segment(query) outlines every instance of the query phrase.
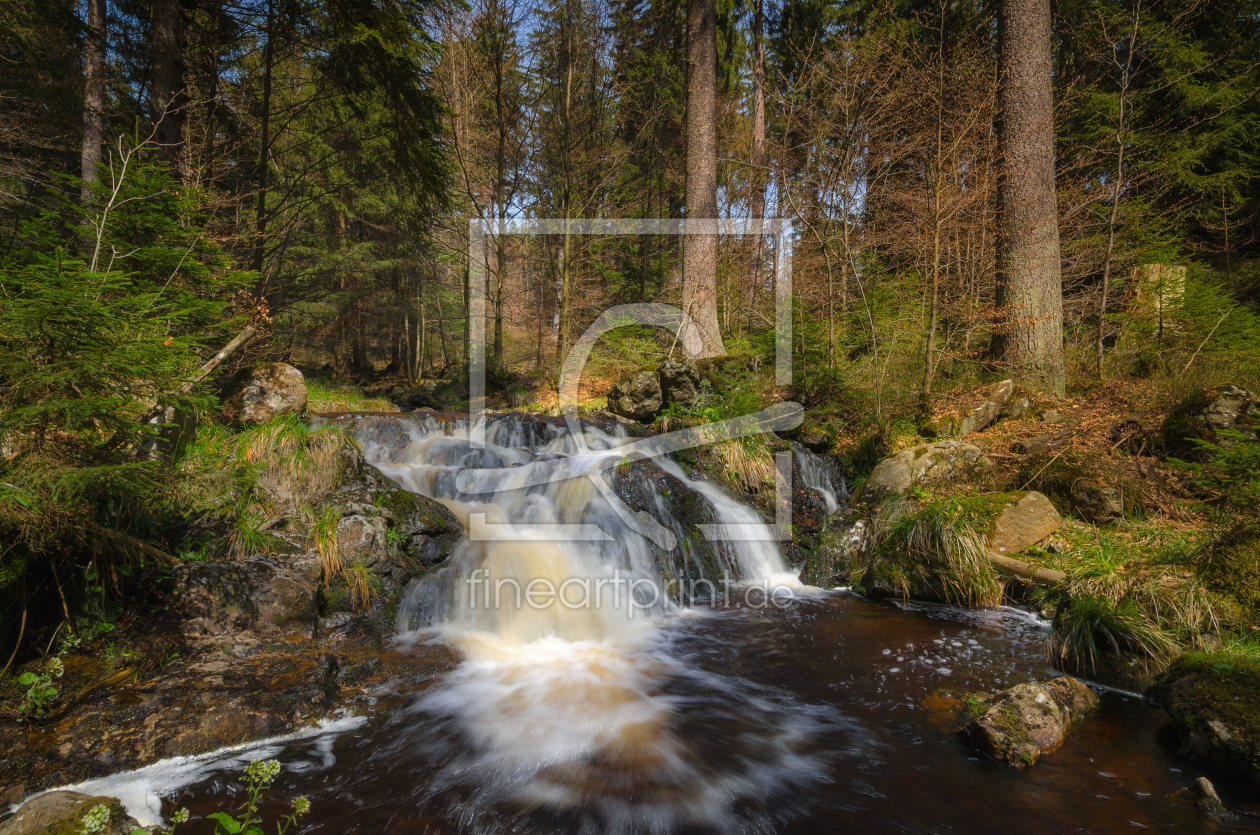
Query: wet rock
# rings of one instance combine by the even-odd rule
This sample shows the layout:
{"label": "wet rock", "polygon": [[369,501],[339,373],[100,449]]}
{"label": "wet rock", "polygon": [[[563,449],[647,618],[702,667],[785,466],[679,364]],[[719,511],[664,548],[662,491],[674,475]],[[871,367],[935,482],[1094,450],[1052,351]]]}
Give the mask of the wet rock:
{"label": "wet rock", "polygon": [[649,422],[663,406],[663,398],[660,379],[654,370],[641,370],[630,375],[617,383],[607,395],[607,411],[642,422]]}
{"label": "wet rock", "polygon": [[663,401],[666,404],[675,403],[683,407],[689,407],[694,403],[699,393],[700,383],[700,376],[693,361],[687,360],[668,359],[658,367],[658,372]]}
{"label": "wet rock", "polygon": [[1071,504],[1074,514],[1086,521],[1096,524],[1103,524],[1123,519],[1125,515],[1125,506],[1121,488],[1107,483],[1100,479],[1080,479],[1072,483],[1070,487]]}
{"label": "wet rock", "polygon": [[277,416],[305,411],[307,404],[307,391],[302,373],[292,366],[282,363],[264,363],[238,374],[229,388],[223,400],[224,414],[241,423],[263,423]]}
{"label": "wet rock", "polygon": [[818,538],[818,546],[811,551],[801,574],[802,581],[823,588],[852,585],[854,579],[851,575],[855,566],[863,566],[867,563],[872,544],[870,521],[864,519],[848,520],[840,514],[828,517]]}
{"label": "wet rock", "polygon": [[391,550],[388,540],[386,526],[384,518],[353,514],[342,518],[338,521],[336,533],[337,549],[343,564],[373,568],[390,560]]}
{"label": "wet rock", "polygon": [[270,634],[308,631],[313,622],[316,585],[309,579],[271,559],[257,558],[232,562],[190,562],[176,567],[172,574],[172,610],[181,618],[180,629],[186,636],[214,636],[249,630]]}
{"label": "wet rock", "polygon": [[458,590],[459,573],[454,566],[445,566],[434,570],[412,581],[399,604],[397,630],[401,634],[429,627],[441,621]]}
{"label": "wet rock", "polygon": [[989,549],[1003,556],[1021,552],[1051,535],[1062,526],[1062,518],[1048,498],[1039,492],[1031,491],[1021,495],[1017,493],[1005,494],[1007,501],[993,519],[989,541]]}
{"label": "wet rock", "polygon": [[[55,715],[35,724],[0,723],[0,786],[21,782],[32,792],[145,766],[173,754],[201,754],[229,744],[245,743],[307,728],[342,711],[363,712],[370,701],[383,698],[378,687],[392,682],[391,693],[415,692],[430,685],[436,674],[453,668],[458,659],[450,649],[438,644],[413,646],[404,652],[352,644],[338,649],[332,665],[327,646],[291,636],[260,636],[240,632],[227,641],[222,637],[189,638],[181,651],[156,673],[116,676],[106,667],[97,674],[106,678],[83,689]],[[73,658],[67,660],[67,670],[74,669]]]}
{"label": "wet rock", "polygon": [[[72,791],[54,791],[35,797],[22,806],[12,817],[0,824],[0,835],[77,835],[89,831],[107,835],[128,835],[140,825],[124,811],[118,799],[104,796],[94,796]],[[85,828],[84,819],[90,815],[107,815],[100,828],[91,830]],[[102,813],[95,810],[103,806],[107,811]]]}
{"label": "wet rock", "polygon": [[1228,448],[1235,442],[1220,434],[1227,430],[1241,432],[1247,439],[1256,440],[1260,435],[1260,398],[1248,391],[1231,384],[1197,394],[1182,402],[1170,412],[1164,423],[1161,434],[1167,451],[1171,454],[1193,458],[1203,456],[1192,441],[1201,440]]}
{"label": "wet rock", "polygon": [[1061,745],[1072,723],[1097,703],[1098,697],[1082,681],[1064,675],[1051,681],[1026,683],[994,694],[969,700],[968,710],[956,731],[987,755],[1016,766],[1032,765],[1041,755],[1054,751]]}
{"label": "wet rock", "polygon": [[971,479],[992,468],[992,463],[978,447],[958,441],[946,440],[921,445],[904,450],[880,461],[855,498],[855,502],[876,503],[889,495],[903,493],[915,486],[941,484]]}
{"label": "wet rock", "polygon": [[981,431],[997,419],[1007,404],[1015,388],[1013,380],[1004,380],[996,385],[991,391],[987,399],[963,417],[959,429],[960,434],[965,435]]}
{"label": "wet rock", "polygon": [[1188,653],[1178,658],[1156,679],[1152,692],[1172,718],[1185,753],[1223,775],[1254,789],[1260,788],[1260,662],[1220,651]]}

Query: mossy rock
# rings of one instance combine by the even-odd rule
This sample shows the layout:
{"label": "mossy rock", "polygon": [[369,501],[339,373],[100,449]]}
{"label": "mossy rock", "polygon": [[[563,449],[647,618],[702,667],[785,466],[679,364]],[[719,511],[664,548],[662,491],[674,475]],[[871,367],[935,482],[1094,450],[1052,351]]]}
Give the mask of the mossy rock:
{"label": "mossy rock", "polygon": [[93,814],[100,815],[97,809],[103,807],[108,810],[106,819],[99,829],[90,830],[103,835],[125,835],[138,827],[138,823],[124,811],[119,799],[103,796],[91,796],[71,791],[56,791],[33,799],[25,805],[13,816],[0,825],[0,831],[13,835],[82,835],[86,830],[85,817]]}
{"label": "mossy rock", "polygon": [[1093,523],[1103,523],[1113,518],[1140,519],[1146,513],[1146,506],[1140,489],[1117,467],[1097,462],[1087,462],[1075,456],[1067,455],[1056,458],[1045,454],[1027,458],[1013,479],[1022,486],[1032,488],[1046,495],[1059,513]]}
{"label": "mossy rock", "polygon": [[1179,737],[1187,753],[1220,773],[1254,789],[1260,789],[1260,661],[1223,651],[1187,653],[1175,660],[1157,680],[1152,692],[1172,717]]}
{"label": "mossy rock", "polygon": [[1218,432],[1229,429],[1240,431],[1254,439],[1260,429],[1260,404],[1251,393],[1231,384],[1189,395],[1170,410],[1160,431],[1160,440],[1165,455],[1190,460],[1203,460],[1206,454],[1196,446],[1195,441],[1229,445]]}
{"label": "mossy rock", "polygon": [[1227,608],[1228,613],[1238,616],[1237,626],[1260,626],[1260,527],[1250,526],[1233,531],[1214,544],[1197,568],[1200,577],[1211,592],[1236,603],[1236,610]]}
{"label": "mossy rock", "polygon": [[423,533],[435,536],[441,534],[460,530],[458,522],[452,513],[444,506],[433,500],[401,488],[393,488],[379,493],[374,500],[376,505],[382,512],[383,516],[408,535]]}

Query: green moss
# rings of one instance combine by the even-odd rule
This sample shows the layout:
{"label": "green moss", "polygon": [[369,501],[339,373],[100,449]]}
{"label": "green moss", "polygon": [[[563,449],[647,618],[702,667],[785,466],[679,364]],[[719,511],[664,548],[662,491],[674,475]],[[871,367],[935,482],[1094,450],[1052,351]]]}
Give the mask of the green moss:
{"label": "green moss", "polygon": [[1229,534],[1208,551],[1206,559],[1198,566],[1200,577],[1209,590],[1238,603],[1238,615],[1242,623],[1260,624],[1260,528],[1248,527]]}
{"label": "green moss", "polygon": [[102,805],[109,809],[109,822],[114,823],[125,815],[119,800],[111,797],[98,796],[87,799],[59,818],[44,825],[39,831],[43,835],[81,835],[84,830],[83,819],[85,815]]}
{"label": "green moss", "polygon": [[1211,728],[1210,722],[1228,729],[1229,738],[1213,743],[1210,758],[1214,764],[1228,766],[1260,783],[1260,661],[1226,651],[1187,653],[1178,658],[1156,682],[1154,693],[1172,717],[1184,741]]}
{"label": "green moss", "polygon": [[377,496],[376,505],[393,516],[396,521],[404,520],[421,511],[421,505],[417,495],[400,488],[390,490]]}

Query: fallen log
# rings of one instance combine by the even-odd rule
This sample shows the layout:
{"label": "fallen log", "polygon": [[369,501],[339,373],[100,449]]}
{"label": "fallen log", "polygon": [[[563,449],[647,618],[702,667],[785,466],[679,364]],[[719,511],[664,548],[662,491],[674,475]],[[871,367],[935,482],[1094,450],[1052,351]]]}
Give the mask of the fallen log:
{"label": "fallen log", "polygon": [[1048,587],[1054,586],[1064,581],[1067,577],[1064,572],[1035,565],[991,552],[989,552],[989,557],[996,570],[1003,574],[1037,585]]}

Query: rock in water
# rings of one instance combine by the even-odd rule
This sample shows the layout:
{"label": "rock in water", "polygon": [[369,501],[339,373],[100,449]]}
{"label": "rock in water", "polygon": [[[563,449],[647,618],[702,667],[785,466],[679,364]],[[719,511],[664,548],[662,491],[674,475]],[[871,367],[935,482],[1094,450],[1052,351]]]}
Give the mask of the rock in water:
{"label": "rock in water", "polygon": [[296,412],[301,413],[306,409],[308,398],[303,375],[298,369],[283,363],[264,363],[256,366],[238,375],[223,401],[224,414],[240,422],[257,424],[265,422],[274,417]]}
{"label": "rock in water", "polygon": [[[119,800],[110,797],[89,795],[71,791],[54,791],[35,797],[20,808],[12,817],[0,824],[0,835],[59,835],[63,833],[95,832],[101,835],[126,835],[139,827],[138,822],[123,811]],[[97,821],[102,821],[98,828],[88,828]]]}
{"label": "rock in water", "polygon": [[947,440],[912,447],[884,459],[877,464],[854,500],[866,503],[877,503],[890,494],[903,493],[914,486],[949,483],[973,477],[991,468],[992,464],[978,447],[957,441]]}
{"label": "rock in water", "polygon": [[973,698],[969,703],[970,707],[956,731],[978,748],[996,759],[1018,766],[1032,765],[1040,755],[1054,751],[1061,745],[1072,722],[1098,703],[1098,697],[1082,682],[1072,677],[1064,676],[1050,681],[1022,684],[986,697]]}
{"label": "rock in water", "polygon": [[1013,381],[1008,379],[997,384],[992,390],[988,399],[975,408],[963,418],[960,427],[960,434],[964,435],[980,431],[989,425],[999,417],[1015,389]]}
{"label": "rock in water", "polygon": [[1157,679],[1151,691],[1171,717],[1186,754],[1218,772],[1240,782],[1260,789],[1260,662],[1225,652],[1191,652],[1178,657]]}
{"label": "rock in water", "polygon": [[662,389],[657,372],[653,370],[641,370],[618,382],[608,394],[607,399],[609,412],[641,422],[650,422],[663,405]]}

